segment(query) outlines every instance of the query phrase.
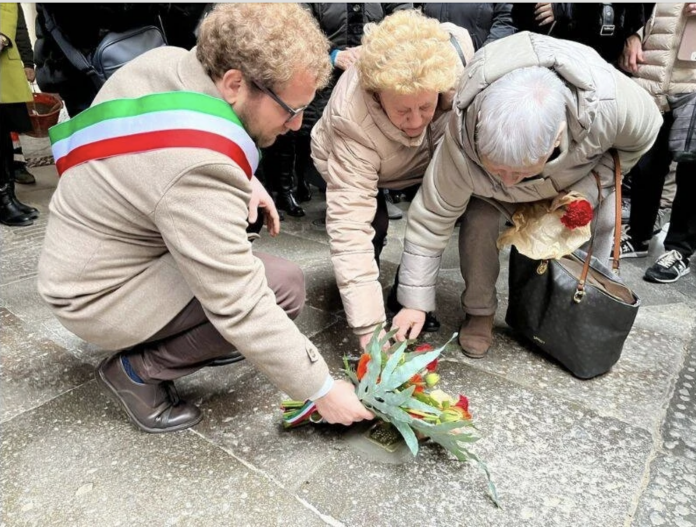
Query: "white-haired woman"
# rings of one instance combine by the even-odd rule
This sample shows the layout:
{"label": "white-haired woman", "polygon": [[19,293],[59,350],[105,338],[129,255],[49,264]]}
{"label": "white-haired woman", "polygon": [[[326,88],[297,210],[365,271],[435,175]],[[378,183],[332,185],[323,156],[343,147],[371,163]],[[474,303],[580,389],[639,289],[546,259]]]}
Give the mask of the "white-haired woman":
{"label": "white-haired woman", "polygon": [[[394,13],[379,24],[366,27],[360,57],[355,66],[344,73],[335,88],[322,117],[312,131],[312,154],[317,168],[327,183],[327,231],[330,237],[332,261],[348,322],[364,347],[376,327],[385,322],[385,309],[379,277],[379,257],[386,238],[389,220],[382,189],[404,189],[420,183],[437,143],[443,135],[453,89],[466,61],[473,57],[473,45],[467,31],[452,24],[442,24],[413,10]],[[432,327],[438,324],[431,318]]]}
{"label": "white-haired woman", "polygon": [[[655,141],[662,119],[647,93],[605,61],[591,48],[572,42],[525,32],[492,43],[476,54],[465,74],[467,82],[459,85],[450,125],[410,209],[399,278],[398,301],[404,306],[392,323],[399,328],[398,339],[415,338],[421,330],[425,313],[435,308],[435,285],[440,259],[459,216],[463,214],[459,243],[460,267],[467,287],[462,296],[462,306],[466,317],[459,331],[459,341],[465,354],[473,359],[485,356],[492,342],[492,330],[497,301],[495,286],[500,267],[496,243],[503,213],[511,215],[519,203],[559,198],[572,190],[582,195],[595,210],[596,234],[594,253],[600,260],[609,258],[614,221],[614,163],[609,149],[616,149],[624,172],[630,169]],[[599,207],[599,193],[593,171],[599,174],[604,202]]]}

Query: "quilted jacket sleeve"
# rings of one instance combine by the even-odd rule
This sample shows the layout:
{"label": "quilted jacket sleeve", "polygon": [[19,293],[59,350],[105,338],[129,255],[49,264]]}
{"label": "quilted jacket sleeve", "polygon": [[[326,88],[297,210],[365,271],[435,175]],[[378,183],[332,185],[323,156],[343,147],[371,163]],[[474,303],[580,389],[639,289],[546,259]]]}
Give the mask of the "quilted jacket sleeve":
{"label": "quilted jacket sleeve", "polygon": [[[435,310],[435,287],[443,252],[451,236],[457,218],[464,213],[472,194],[471,177],[468,170],[468,163],[464,157],[456,151],[458,147],[448,128],[443,141],[437,149],[435,155],[426,172],[421,188],[410,206],[403,253],[401,261],[397,298],[402,306],[427,312]],[[452,119],[457,119],[456,112],[452,112]]]}

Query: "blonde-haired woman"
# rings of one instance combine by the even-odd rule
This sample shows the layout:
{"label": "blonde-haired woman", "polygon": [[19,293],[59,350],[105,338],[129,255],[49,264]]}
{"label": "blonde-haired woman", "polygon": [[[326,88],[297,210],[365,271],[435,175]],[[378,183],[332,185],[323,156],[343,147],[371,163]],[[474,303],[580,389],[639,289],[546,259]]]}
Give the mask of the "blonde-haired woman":
{"label": "blonde-haired woman", "polygon": [[[327,210],[326,225],[330,240],[332,260],[348,323],[359,338],[361,347],[365,346],[375,328],[386,320],[382,289],[379,280],[379,257],[386,238],[389,220],[384,196],[380,189],[403,189],[420,184],[437,142],[443,135],[455,85],[466,63],[475,53],[468,31],[449,23],[442,24],[413,10],[398,12],[386,18],[379,24],[366,26],[359,58],[354,67],[345,72],[336,86],[322,117],[312,131],[312,156],[318,170],[327,183]],[[437,329],[438,322],[431,316],[429,329]]]}

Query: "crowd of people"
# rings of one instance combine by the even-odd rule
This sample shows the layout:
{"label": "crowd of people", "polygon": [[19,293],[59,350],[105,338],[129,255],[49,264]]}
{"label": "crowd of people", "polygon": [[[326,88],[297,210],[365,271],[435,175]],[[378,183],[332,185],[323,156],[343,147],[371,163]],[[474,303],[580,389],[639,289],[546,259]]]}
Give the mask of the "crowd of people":
{"label": "crowd of people", "polygon": [[[357,346],[363,348],[391,311],[398,341],[439,329],[434,289],[443,252],[458,224],[460,269],[466,285],[461,302],[464,315],[458,338],[464,355],[485,358],[491,346],[499,269],[498,234],[519,204],[560,198],[573,191],[593,207],[594,255],[608,260],[616,218],[613,150],[618,154],[632,206],[621,246],[622,257],[646,257],[672,160],[668,142],[673,118],[666,96],[696,92],[696,62],[677,58],[687,24],[696,18],[696,4],[353,4],[180,4],[37,5],[35,58],[19,57],[23,17],[19,4],[2,4],[2,131],[1,223],[15,227],[32,223],[39,212],[15,199],[11,132],[25,132],[31,127],[25,112],[36,63],[39,88],[60,94],[72,119],[57,127],[52,148],[62,178],[53,197],[38,278],[39,292],[62,324],[84,340],[115,352],[97,367],[97,380],[116,398],[139,429],[163,433],[193,426],[203,418],[199,408],[179,399],[172,381],[206,366],[228,364],[245,357],[291,398],[313,400],[327,422],[348,424],[371,417],[347,382],[334,380],[320,353],[292,322],[304,306],[304,276],[295,264],[254,250],[250,242],[264,225],[274,237],[284,216],[304,217],[303,204],[317,192],[326,193],[325,222],[336,281]],[[152,23],[164,32],[168,44],[127,62],[100,89],[64,55],[63,37],[88,56],[106,33]],[[695,162],[676,163],[676,190],[663,254],[645,272],[646,281],[673,282],[686,274],[696,246],[696,209],[687,204],[694,191]],[[410,201],[401,265],[385,301],[380,284],[380,258],[391,221],[401,218],[398,200]],[[95,9],[95,27],[83,32],[70,9]]]}

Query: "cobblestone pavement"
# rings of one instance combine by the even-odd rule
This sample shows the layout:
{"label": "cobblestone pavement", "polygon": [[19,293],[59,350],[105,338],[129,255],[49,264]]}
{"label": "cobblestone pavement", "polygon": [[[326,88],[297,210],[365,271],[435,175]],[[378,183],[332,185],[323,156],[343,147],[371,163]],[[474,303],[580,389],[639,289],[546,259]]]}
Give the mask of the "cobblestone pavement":
{"label": "cobblestone pavement", "polygon": [[[519,343],[504,323],[507,274],[502,272],[499,285],[500,299],[493,349],[487,359],[472,361],[453,348],[441,363],[443,389],[469,395],[482,439],[472,447],[489,464],[504,508],[496,509],[486,495],[484,479],[476,468],[458,463],[433,446],[424,446],[416,459],[405,457],[401,463],[380,463],[357,452],[349,439],[353,432],[331,427],[307,427],[285,432],[280,425],[279,403],[283,396],[247,363],[204,370],[178,382],[181,395],[201,406],[206,418],[193,429],[172,434],[150,435],[138,432],[93,381],[93,368],[105,354],[63,329],[42,303],[36,291],[36,268],[48,214],[47,207],[57,180],[54,166],[36,166],[37,186],[18,186],[18,197],[41,210],[41,217],[31,228],[1,228],[0,303],[2,362],[0,385],[2,525],[70,526],[163,525],[303,525],[398,526],[404,525],[696,527],[696,341],[695,336],[696,272],[671,285],[653,285],[641,280],[643,270],[662,250],[655,239],[649,259],[624,261],[623,276],[644,301],[620,362],[606,376],[588,381],[576,380],[527,346]],[[305,219],[287,218],[277,239],[262,237],[254,247],[298,262],[306,272],[308,305],[297,323],[322,351],[335,374],[339,374],[343,355],[358,357],[354,339],[347,327],[330,265],[328,243],[322,220],[325,204],[320,194],[308,205]],[[443,329],[427,337],[434,344],[442,343],[459,327],[461,287],[455,240],[446,251],[438,288],[438,313]],[[383,259],[383,285],[387,291],[399,260],[406,221],[393,221]]]}

